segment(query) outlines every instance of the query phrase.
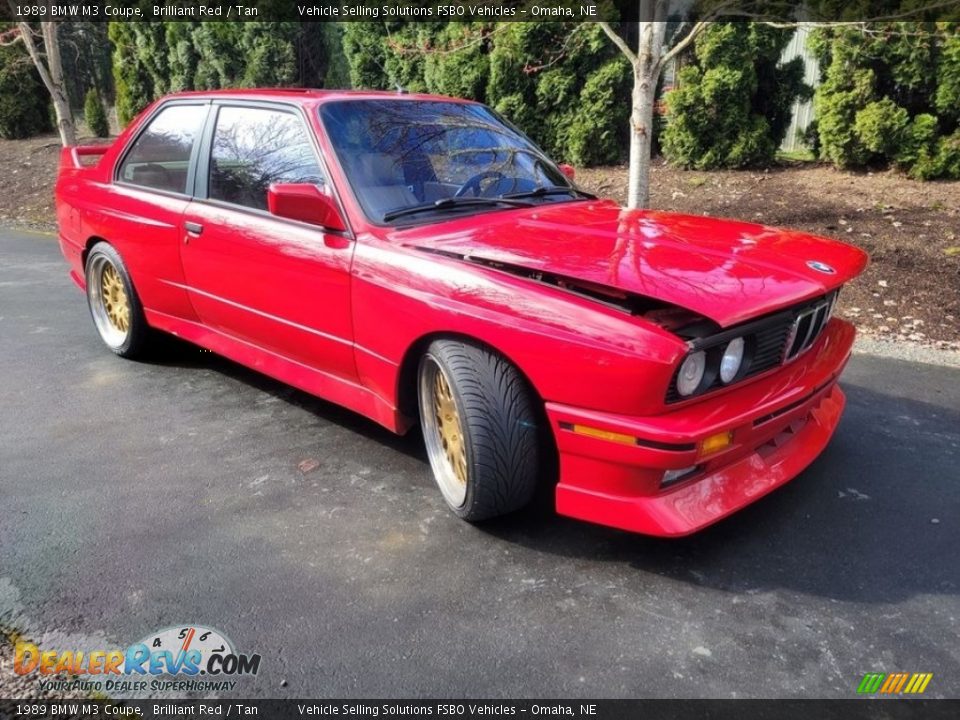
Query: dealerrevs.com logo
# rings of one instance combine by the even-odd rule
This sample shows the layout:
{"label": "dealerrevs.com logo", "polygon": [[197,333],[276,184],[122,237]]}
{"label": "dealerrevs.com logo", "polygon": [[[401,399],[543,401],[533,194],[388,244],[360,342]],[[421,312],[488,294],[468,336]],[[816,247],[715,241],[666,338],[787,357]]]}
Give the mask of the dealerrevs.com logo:
{"label": "dealerrevs.com logo", "polygon": [[258,674],[261,658],[259,654],[242,654],[235,651],[232,643],[216,629],[195,625],[185,625],[165,628],[144,638],[124,649],[98,649],[85,651],[77,649],[43,648],[28,642],[16,642],[14,652],[14,672],[19,675],[37,674],[40,690],[64,690],[73,689],[109,692],[178,691],[182,692],[232,690],[238,676]]}

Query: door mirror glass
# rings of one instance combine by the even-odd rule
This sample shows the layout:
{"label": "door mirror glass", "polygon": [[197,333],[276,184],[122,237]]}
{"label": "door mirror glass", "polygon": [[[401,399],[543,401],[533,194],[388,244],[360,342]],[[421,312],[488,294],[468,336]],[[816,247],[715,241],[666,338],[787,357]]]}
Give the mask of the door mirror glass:
{"label": "door mirror glass", "polygon": [[308,183],[273,183],[267,191],[267,201],[269,212],[275,216],[308,223],[337,231],[346,230],[346,224],[333,198],[323,192],[317,185]]}

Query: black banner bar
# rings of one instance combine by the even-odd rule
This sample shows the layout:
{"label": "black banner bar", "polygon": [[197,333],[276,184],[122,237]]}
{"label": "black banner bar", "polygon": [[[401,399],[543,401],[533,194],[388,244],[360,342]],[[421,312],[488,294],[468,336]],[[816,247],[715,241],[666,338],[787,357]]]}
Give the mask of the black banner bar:
{"label": "black banner bar", "polygon": [[0,6],[0,19],[44,21],[143,22],[158,21],[282,21],[327,22],[381,21],[426,22],[543,21],[564,22],[631,22],[656,19],[671,22],[693,20],[794,22],[798,21],[891,22],[902,20],[925,21],[960,20],[960,0],[862,0],[858,2],[837,2],[833,0],[811,0],[803,4],[790,0],[664,0],[660,3],[649,3],[648,7],[657,7],[656,17],[641,17],[641,3],[637,0],[24,0],[5,0]]}
{"label": "black banner bar", "polygon": [[845,700],[452,700],[272,700],[268,699],[192,700],[129,700],[112,702],[103,700],[0,700],[0,720],[22,720],[26,718],[83,720],[109,718],[125,719],[196,718],[249,718],[287,720],[298,718],[366,720],[372,718],[391,720],[423,719],[468,720],[571,718],[582,720],[864,720],[955,719],[960,713],[960,700],[864,699]]}

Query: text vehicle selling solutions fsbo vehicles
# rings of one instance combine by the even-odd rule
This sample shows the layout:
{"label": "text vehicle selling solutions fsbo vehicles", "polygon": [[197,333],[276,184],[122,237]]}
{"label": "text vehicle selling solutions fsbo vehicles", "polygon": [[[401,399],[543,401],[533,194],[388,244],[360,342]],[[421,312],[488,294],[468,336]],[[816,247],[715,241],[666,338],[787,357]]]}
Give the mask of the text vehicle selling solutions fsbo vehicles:
{"label": "text vehicle selling solutions fsbo vehicles", "polygon": [[553,483],[558,513],[642,533],[674,537],[694,532],[743,507],[796,476],[824,449],[838,423],[846,399],[836,382],[851,352],[855,329],[832,314],[840,287],[864,269],[865,253],[840,242],[738,221],[621,208],[577,189],[571,167],[554,163],[523,134],[482,104],[424,95],[304,90],[252,90],[178,94],[160,100],[143,112],[112,145],[64,148],[56,191],[60,241],[74,280],[86,293],[95,327],[110,350],[127,358],[144,353],[154,331],[171,333],[316,395],[345,406],[400,434],[420,423],[434,477],[450,509],[474,522],[516,510],[530,501],[537,483]]}

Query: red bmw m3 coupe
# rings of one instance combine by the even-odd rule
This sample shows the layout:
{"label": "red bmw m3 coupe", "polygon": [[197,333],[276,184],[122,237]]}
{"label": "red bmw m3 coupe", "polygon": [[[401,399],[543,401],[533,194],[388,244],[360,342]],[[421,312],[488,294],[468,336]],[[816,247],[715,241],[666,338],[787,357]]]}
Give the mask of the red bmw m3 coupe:
{"label": "red bmw m3 coupe", "polygon": [[153,332],[168,332],[370,418],[399,434],[420,425],[435,481],[452,512],[472,522],[511,512],[529,502],[537,483],[551,483],[560,514],[643,533],[670,537],[692,533],[734,512],[795,477],[822,451],[837,426],[845,401],[837,382],[851,351],[855,329],[832,314],[840,287],[863,270],[866,254],[834,240],[737,221],[622,208],[577,189],[571,168],[554,163],[522,133],[483,104],[427,95],[303,90],[246,90],[174,94],[148,107],[111,146],[64,148],[56,190],[60,243],[74,281],[85,291],[95,328],[108,348],[124,358],[142,355]]}

